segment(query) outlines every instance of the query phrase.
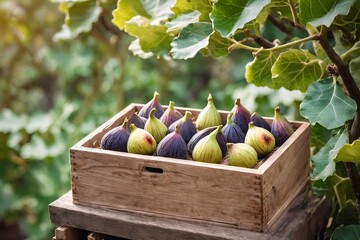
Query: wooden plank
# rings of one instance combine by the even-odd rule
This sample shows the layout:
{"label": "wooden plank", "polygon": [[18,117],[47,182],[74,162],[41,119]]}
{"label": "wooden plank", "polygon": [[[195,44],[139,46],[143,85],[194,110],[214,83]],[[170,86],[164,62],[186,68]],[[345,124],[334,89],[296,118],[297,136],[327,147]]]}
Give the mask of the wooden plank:
{"label": "wooden plank", "polygon": [[246,230],[236,229],[223,226],[216,226],[202,222],[181,220],[166,217],[162,217],[136,212],[132,213],[101,208],[95,208],[73,204],[72,201],[71,191],[64,195],[49,205],[49,209],[50,219],[53,224],[83,229],[116,237],[120,237],[130,239],[166,240],[171,239],[185,240],[189,239],[200,240],[276,240],[284,239],[299,240],[317,240],[319,236],[324,232],[331,209],[330,201],[323,199],[310,199],[304,200],[305,190],[293,203],[289,210],[265,233],[254,232]]}
{"label": "wooden plank", "polygon": [[55,235],[54,239],[57,240],[78,240],[80,239],[82,234],[82,230],[70,227],[60,226],[55,229]]}
{"label": "wooden plank", "polygon": [[[71,156],[72,178],[72,188],[74,195],[74,201],[77,203],[102,206],[122,210],[129,210],[146,211],[154,213],[170,215],[174,217],[184,217],[192,219],[208,220],[216,223],[223,223],[260,230],[261,216],[261,202],[260,197],[261,179],[254,169],[243,171],[236,167],[225,166],[219,167],[214,164],[206,164],[187,161],[183,164],[173,160],[168,161],[158,157],[153,157],[148,159],[142,158],[135,154],[127,154],[123,157],[105,153],[101,150],[101,156],[94,156],[93,152],[77,150],[72,150]],[[145,167],[161,169],[162,174],[145,171]]]}

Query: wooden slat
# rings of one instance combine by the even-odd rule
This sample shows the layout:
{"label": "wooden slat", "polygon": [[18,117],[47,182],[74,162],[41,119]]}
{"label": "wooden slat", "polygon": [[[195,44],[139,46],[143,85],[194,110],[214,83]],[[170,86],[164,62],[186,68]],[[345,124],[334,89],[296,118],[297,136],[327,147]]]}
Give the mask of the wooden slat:
{"label": "wooden slat", "polygon": [[55,235],[54,239],[57,240],[77,240],[81,239],[81,230],[75,228],[69,227],[60,226],[55,229]]}
{"label": "wooden slat", "polygon": [[299,240],[317,240],[326,227],[331,208],[330,201],[323,199],[312,199],[304,201],[305,192],[299,195],[292,205],[290,209],[283,214],[275,224],[265,233],[254,232],[221,226],[216,226],[202,222],[181,220],[134,212],[117,211],[103,208],[94,208],[86,206],[76,205],[72,203],[72,194],[69,192],[49,205],[49,209],[50,219],[53,224],[64,226],[69,226],[116,237],[136,240],[140,239],[155,240],[166,240],[171,239],[186,240],[190,239],[199,240],[276,240],[284,239]]}

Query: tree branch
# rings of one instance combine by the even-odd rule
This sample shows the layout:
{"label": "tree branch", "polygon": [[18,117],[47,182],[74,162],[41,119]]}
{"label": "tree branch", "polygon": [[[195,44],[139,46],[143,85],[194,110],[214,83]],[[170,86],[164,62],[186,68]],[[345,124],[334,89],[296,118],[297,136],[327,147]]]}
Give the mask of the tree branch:
{"label": "tree branch", "polygon": [[268,16],[269,21],[281,31],[289,36],[292,32],[290,27],[284,23],[285,22],[281,20],[274,16],[274,14],[270,12],[270,14]]}
{"label": "tree branch", "polygon": [[[322,26],[320,34],[315,35],[317,39],[329,58],[337,67],[337,72],[342,78],[345,87],[348,92],[350,97],[355,101],[358,107],[356,113],[354,120],[351,126],[350,134],[349,139],[350,143],[351,143],[360,137],[360,90],[351,74],[349,69],[349,65],[345,62],[342,59],[335,51],[328,41],[326,35],[328,30]],[[345,163],[345,164],[350,181],[351,181],[354,192],[357,199],[357,205],[358,215],[360,218],[360,176],[356,166],[354,163]]]}
{"label": "tree branch", "polygon": [[251,33],[250,30],[246,29],[245,31],[245,35],[248,37],[249,37],[253,38],[255,42],[264,48],[271,48],[275,46],[275,44],[264,38],[258,35]]}

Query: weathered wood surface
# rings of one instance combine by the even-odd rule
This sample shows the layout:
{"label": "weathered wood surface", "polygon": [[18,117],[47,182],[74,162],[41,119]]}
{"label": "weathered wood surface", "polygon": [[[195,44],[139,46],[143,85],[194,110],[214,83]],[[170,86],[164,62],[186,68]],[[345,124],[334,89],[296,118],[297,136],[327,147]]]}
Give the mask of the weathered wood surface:
{"label": "weathered wood surface", "polygon": [[190,239],[201,240],[278,240],[318,240],[326,225],[330,212],[331,207],[329,201],[325,200],[314,199],[304,202],[304,197],[305,193],[300,194],[289,210],[278,219],[267,232],[262,233],[214,225],[199,221],[194,221],[180,220],[161,216],[157,216],[136,212],[128,212],[82,206],[73,204],[71,192],[69,192],[49,205],[49,211],[51,222],[56,225],[77,228],[122,238],[138,240],[142,239],[147,240],[164,240],[173,239],[186,240]]}

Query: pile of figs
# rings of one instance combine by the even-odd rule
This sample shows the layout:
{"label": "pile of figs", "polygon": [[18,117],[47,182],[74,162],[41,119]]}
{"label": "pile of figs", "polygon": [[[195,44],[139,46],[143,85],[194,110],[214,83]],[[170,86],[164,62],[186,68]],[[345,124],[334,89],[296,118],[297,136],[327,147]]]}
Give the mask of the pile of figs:
{"label": "pile of figs", "polygon": [[271,125],[257,113],[250,114],[248,110],[242,105],[238,98],[224,123],[210,93],[207,100],[207,104],[195,118],[189,110],[183,114],[176,110],[173,101],[169,101],[169,106],[165,111],[158,99],[160,95],[155,91],[153,98],[136,113],[125,119],[121,125],[110,130],[102,137],[100,145],[102,149],[140,154],[191,160],[210,163],[225,163],[230,165],[251,168],[255,167],[259,160],[264,158],[287,140],[294,131],[293,127],[283,115],[277,106],[274,111],[274,117]]}

